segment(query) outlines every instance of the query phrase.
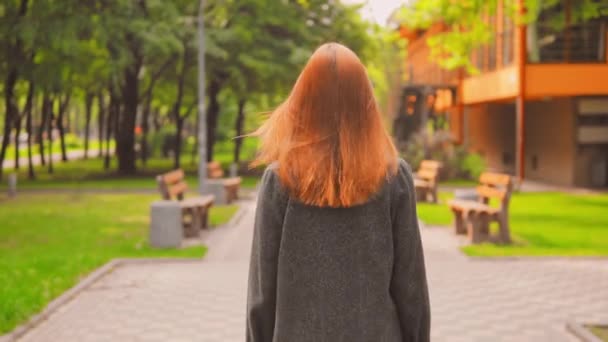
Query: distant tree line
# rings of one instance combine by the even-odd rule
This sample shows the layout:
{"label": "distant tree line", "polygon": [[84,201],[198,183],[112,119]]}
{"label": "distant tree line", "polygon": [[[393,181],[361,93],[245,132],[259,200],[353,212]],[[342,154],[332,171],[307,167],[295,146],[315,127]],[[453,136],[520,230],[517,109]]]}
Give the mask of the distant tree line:
{"label": "distant tree line", "polygon": [[[197,88],[197,26],[198,2],[190,0],[69,0],[55,1],[7,0],[0,3],[0,70],[2,103],[0,107],[0,177],[9,144],[16,148],[15,167],[19,168],[18,140],[21,132],[27,133],[29,178],[35,178],[32,159],[37,158],[52,172],[52,132],[58,132],[63,161],[67,160],[66,133],[78,129],[84,136],[85,156],[105,157],[105,168],[113,168],[111,155],[116,154],[118,173],[135,174],[138,157],[145,164],[150,149],[149,134],[168,125],[175,128],[174,165],[179,168],[184,127],[196,128]],[[206,0],[204,15],[206,53],[207,157],[213,159],[213,148],[221,129],[228,130],[236,137],[244,134],[246,108],[268,109],[288,92],[302,65],[317,46],[326,41],[342,41],[365,59],[373,59],[380,49],[374,38],[379,29],[362,20],[355,6],[348,6],[334,0]],[[234,161],[240,160],[241,139],[234,139]],[[93,134],[101,141],[96,151],[90,151],[90,139]],[[228,109],[233,112],[231,124],[220,118]],[[231,127],[217,127],[222,123]]]}

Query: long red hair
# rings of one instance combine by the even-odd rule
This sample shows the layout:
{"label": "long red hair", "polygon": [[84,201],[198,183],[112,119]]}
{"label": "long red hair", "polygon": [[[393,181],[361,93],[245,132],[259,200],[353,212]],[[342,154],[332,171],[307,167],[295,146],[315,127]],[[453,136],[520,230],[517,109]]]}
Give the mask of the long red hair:
{"label": "long red hair", "polygon": [[388,176],[396,171],[396,150],[385,128],[364,66],[354,52],[342,45],[335,43],[327,43],[318,48],[310,58],[300,75],[289,96],[254,134],[260,137],[261,142],[260,151],[254,165],[278,162],[278,175],[283,186],[289,190],[291,196],[306,204],[319,206],[348,207],[366,202],[378,190]]}

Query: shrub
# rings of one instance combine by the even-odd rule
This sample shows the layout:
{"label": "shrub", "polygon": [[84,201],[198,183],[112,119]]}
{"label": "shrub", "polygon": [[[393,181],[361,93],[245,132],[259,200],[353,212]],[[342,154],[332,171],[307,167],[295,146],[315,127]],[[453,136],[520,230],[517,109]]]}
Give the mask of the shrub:
{"label": "shrub", "polygon": [[68,133],[64,135],[64,136],[66,148],[71,149],[76,149],[83,148],[84,144],[82,140],[76,135],[71,133]]}
{"label": "shrub", "polygon": [[426,151],[427,155],[425,157],[425,148],[424,139],[421,134],[415,134],[405,143],[400,144],[398,148],[402,157],[410,164],[414,171],[419,167],[421,161],[425,159],[431,159],[436,160],[442,163],[442,167],[440,171],[440,180],[459,178],[468,178],[477,179],[486,167],[484,159],[480,155],[469,152],[467,146],[455,144],[449,132],[440,130],[434,133],[427,138]]}
{"label": "shrub", "polygon": [[477,179],[486,168],[486,164],[484,159],[480,155],[476,153],[468,153],[462,161],[461,166],[461,170],[467,173],[470,178]]}

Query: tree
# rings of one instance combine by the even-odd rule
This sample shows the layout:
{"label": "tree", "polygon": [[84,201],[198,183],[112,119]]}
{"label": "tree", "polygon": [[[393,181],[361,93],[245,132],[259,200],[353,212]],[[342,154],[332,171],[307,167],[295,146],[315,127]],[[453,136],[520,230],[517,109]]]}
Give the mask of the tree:
{"label": "tree", "polygon": [[[451,70],[463,67],[470,73],[476,73],[478,69],[473,65],[470,57],[474,50],[492,40],[493,27],[484,20],[484,16],[494,16],[498,7],[498,0],[485,1],[481,0],[465,1],[439,0],[418,0],[410,6],[404,6],[397,17],[398,21],[403,25],[412,29],[427,29],[432,25],[440,22],[446,26],[446,30],[438,33],[428,39],[428,44],[431,49],[431,56],[443,67]],[[518,7],[520,2],[516,0],[504,0],[504,8],[507,14],[515,21],[521,23],[529,23],[535,21],[541,11],[561,4],[563,0],[522,0],[526,11],[521,11]],[[591,0],[572,0],[573,8],[573,18],[577,21],[584,21],[601,16],[601,9],[608,7],[608,0],[595,1]],[[556,27],[565,25],[565,18],[561,17],[554,23]]]}

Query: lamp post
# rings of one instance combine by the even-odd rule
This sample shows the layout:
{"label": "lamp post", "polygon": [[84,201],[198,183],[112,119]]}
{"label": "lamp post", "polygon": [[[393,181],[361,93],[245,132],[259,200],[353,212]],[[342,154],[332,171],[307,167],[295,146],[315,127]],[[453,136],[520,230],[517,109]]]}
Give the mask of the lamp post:
{"label": "lamp post", "polygon": [[206,190],[207,168],[207,128],[205,106],[205,47],[204,24],[204,10],[205,0],[200,0],[199,6],[197,27],[198,35],[198,115],[199,119],[198,132],[198,155],[199,161],[198,165],[199,191],[202,195]]}

